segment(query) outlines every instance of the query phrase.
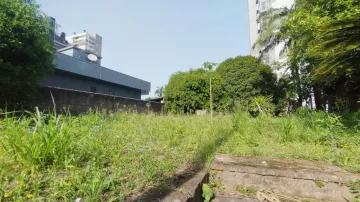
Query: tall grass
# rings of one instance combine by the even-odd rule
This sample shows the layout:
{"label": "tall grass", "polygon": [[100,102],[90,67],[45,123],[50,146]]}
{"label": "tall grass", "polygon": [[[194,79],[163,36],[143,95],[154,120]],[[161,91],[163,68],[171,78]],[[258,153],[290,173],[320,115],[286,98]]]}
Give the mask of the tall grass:
{"label": "tall grass", "polygon": [[200,166],[210,160],[221,141],[226,139],[232,128],[231,116],[220,116],[212,119],[208,117],[182,116],[162,116],[151,114],[120,113],[108,116],[97,113],[92,113],[76,117],[68,115],[44,114],[37,112],[29,116],[15,117],[6,117],[0,121],[0,145],[0,198],[15,201],[24,201],[29,197],[35,201],[42,200],[74,200],[79,197],[86,201],[106,200],[107,201],[118,200],[122,201],[126,196],[160,184],[175,175],[175,170],[180,166]]}
{"label": "tall grass", "polygon": [[[360,172],[360,132],[358,129],[358,122],[347,120],[350,116],[352,120],[354,116],[346,114],[342,117],[334,114],[327,114],[323,112],[311,112],[301,108],[297,113],[288,116],[274,117],[264,115],[256,118],[251,118],[246,114],[241,115],[236,124],[238,129],[230,136],[228,140],[218,151],[224,153],[230,153],[238,155],[249,155],[304,159],[325,161],[343,167],[352,172]],[[347,125],[344,123],[353,123]]]}
{"label": "tall grass", "polygon": [[8,115],[0,121],[0,199],[7,201],[73,201],[79,197],[84,201],[124,201],[125,197],[152,187],[167,186],[167,182],[174,176],[178,167],[199,167],[209,162],[216,152],[229,153],[237,155],[257,155],[279,157],[287,157],[325,161],[342,166],[353,172],[360,172],[360,135],[358,129],[357,115],[349,114],[342,117],[323,113],[300,110],[296,114],[276,118],[264,115],[254,118],[240,111],[232,115],[219,115],[212,118],[207,116],[167,115],[124,113],[105,115],[96,112],[74,117],[69,114],[59,115],[49,113],[45,114],[38,111],[18,117]]}

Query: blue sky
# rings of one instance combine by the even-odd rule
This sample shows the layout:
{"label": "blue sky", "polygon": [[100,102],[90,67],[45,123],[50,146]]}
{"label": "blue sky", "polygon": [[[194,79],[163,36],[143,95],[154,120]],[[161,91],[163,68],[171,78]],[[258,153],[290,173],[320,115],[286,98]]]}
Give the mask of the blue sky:
{"label": "blue sky", "polygon": [[166,85],[170,76],[175,72],[187,70],[200,67],[206,61],[219,63],[230,57],[249,54],[249,46],[247,0],[106,0],[102,1],[96,0],[37,0],[43,10],[50,16],[55,17],[60,27],[58,31],[68,34],[85,30],[91,33],[96,33],[103,37],[102,59],[102,66],[151,82],[151,97],[157,86]]}

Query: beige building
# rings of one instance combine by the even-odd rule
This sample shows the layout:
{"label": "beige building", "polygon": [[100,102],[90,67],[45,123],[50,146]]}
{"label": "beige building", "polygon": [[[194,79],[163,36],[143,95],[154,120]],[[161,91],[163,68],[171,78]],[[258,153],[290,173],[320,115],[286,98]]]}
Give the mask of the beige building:
{"label": "beige building", "polygon": [[75,46],[81,49],[94,54],[98,57],[101,58],[102,46],[102,37],[96,34],[92,34],[87,32],[82,32],[84,33],[80,33],[69,36],[66,37],[66,40],[70,45]]}
{"label": "beige building", "polygon": [[[260,50],[264,47],[254,46],[257,41],[261,32],[264,29],[261,17],[263,13],[270,10],[270,9],[274,9],[285,8],[285,7],[290,8],[295,4],[295,0],[248,0],[248,6],[249,24],[250,46],[250,54],[258,58]],[[264,63],[271,65],[275,62],[280,60],[280,53],[285,44],[281,43],[274,48],[263,55],[263,59]]]}

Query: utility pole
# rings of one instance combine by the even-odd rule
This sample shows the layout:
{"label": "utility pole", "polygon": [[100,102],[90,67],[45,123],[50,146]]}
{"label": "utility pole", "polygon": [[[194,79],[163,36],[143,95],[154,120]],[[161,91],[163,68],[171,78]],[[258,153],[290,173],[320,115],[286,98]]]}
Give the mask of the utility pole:
{"label": "utility pole", "polygon": [[211,119],[213,116],[213,110],[212,95],[212,78],[210,78],[210,109]]}

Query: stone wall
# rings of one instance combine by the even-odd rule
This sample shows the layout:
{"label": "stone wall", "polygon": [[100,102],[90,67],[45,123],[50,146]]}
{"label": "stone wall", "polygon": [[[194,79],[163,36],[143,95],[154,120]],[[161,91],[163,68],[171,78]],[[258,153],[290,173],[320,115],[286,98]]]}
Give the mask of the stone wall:
{"label": "stone wall", "polygon": [[144,101],[142,100],[128,98],[87,92],[66,89],[45,87],[41,87],[38,89],[37,102],[37,106],[42,110],[50,110],[54,109],[53,98],[55,103],[57,112],[65,109],[69,110],[73,114],[77,114],[86,112],[90,109],[96,109],[100,111],[113,112],[123,110],[134,110],[138,112],[146,112],[151,111],[157,113],[162,113],[164,108],[162,103]]}

